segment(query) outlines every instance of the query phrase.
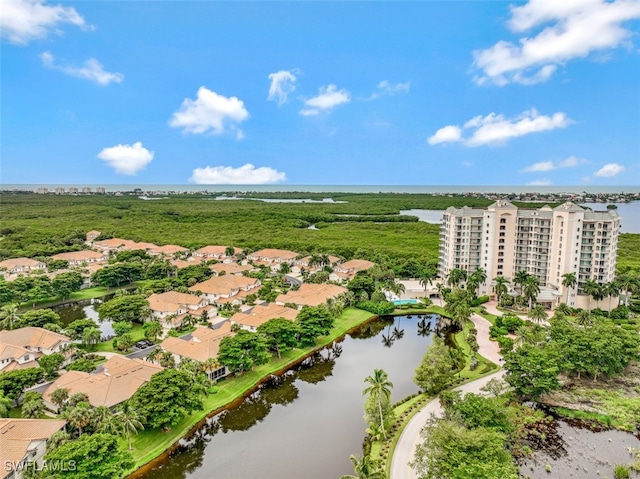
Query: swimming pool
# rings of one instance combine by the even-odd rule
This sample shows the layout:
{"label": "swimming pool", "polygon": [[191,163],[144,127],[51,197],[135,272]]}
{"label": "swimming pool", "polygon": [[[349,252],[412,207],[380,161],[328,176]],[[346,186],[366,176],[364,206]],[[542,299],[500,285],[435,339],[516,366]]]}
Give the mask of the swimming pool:
{"label": "swimming pool", "polygon": [[415,304],[418,304],[418,300],[414,299],[406,299],[402,300],[394,300],[393,303],[395,305]]}

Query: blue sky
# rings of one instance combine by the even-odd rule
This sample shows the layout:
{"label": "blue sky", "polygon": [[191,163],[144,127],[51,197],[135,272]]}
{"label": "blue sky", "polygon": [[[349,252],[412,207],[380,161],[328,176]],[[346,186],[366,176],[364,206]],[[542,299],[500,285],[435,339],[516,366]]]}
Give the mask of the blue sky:
{"label": "blue sky", "polygon": [[640,185],[640,0],[532,0],[525,2],[229,2],[188,1],[52,2],[29,0],[2,0],[1,149],[2,183],[295,184]]}

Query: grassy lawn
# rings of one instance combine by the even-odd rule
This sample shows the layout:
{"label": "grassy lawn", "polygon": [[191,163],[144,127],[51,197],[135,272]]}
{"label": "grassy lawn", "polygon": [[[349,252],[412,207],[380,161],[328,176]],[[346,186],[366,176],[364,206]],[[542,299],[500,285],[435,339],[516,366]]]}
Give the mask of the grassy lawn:
{"label": "grassy lawn", "polygon": [[491,323],[493,326],[498,316],[488,313],[483,313],[481,307],[472,308],[472,310],[477,314],[481,316]]}
{"label": "grassy lawn", "polygon": [[[463,382],[465,382],[476,379],[480,377],[498,370],[498,366],[479,354],[477,356],[478,364],[475,370],[470,370],[470,361],[468,361],[464,369],[460,372],[459,377]],[[472,353],[469,345],[466,340],[468,332],[473,326],[472,321],[467,321],[462,331],[458,332],[455,336],[455,341],[458,346],[465,354],[470,359]]]}
{"label": "grassy lawn", "polygon": [[71,293],[68,298],[62,299],[54,297],[45,299],[35,302],[25,302],[20,304],[20,308],[24,309],[43,308],[47,308],[73,302],[98,298],[115,292],[122,289],[131,289],[144,288],[149,281],[139,281],[118,287],[109,288],[103,287],[94,287]]}
{"label": "grassy lawn", "polygon": [[[131,351],[126,351],[124,352],[113,349],[113,339],[96,344],[95,348],[83,348],[90,352],[108,352],[122,354],[126,354]],[[137,323],[133,323],[133,327],[130,333],[132,337],[134,342],[136,342],[142,339],[145,339],[144,330],[142,325]]]}
{"label": "grassy lawn", "polygon": [[139,468],[164,452],[173,444],[188,433],[192,428],[214,411],[222,409],[256,387],[268,376],[283,370],[307,356],[314,351],[322,348],[343,335],[348,331],[373,317],[371,313],[353,308],[348,308],[337,321],[330,335],[325,337],[319,337],[314,348],[296,349],[283,354],[281,358],[274,357],[269,363],[258,367],[254,370],[239,377],[230,377],[219,383],[217,393],[204,398],[204,408],[185,417],[168,432],[157,430],[143,431],[133,438],[135,468]]}

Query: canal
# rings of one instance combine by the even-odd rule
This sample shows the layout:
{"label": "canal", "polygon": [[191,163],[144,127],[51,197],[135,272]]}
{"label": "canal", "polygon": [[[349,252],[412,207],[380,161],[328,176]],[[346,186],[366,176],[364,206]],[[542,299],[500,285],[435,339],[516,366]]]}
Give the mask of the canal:
{"label": "canal", "polygon": [[374,369],[384,369],[393,383],[392,402],[397,401],[418,390],[412,381],[413,373],[431,340],[437,316],[412,316],[374,320],[334,346],[325,349],[270,384],[264,386],[237,407],[214,417],[191,437],[182,441],[179,449],[141,477],[148,479],[206,478],[237,479],[336,478],[353,472],[349,454],[362,454],[362,444],[366,427],[363,417],[363,399],[364,378],[372,374]]}

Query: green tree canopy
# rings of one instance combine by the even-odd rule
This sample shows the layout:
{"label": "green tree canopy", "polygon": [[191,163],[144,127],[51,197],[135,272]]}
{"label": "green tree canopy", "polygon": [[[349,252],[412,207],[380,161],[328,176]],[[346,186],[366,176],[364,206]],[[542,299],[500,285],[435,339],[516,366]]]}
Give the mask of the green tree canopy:
{"label": "green tree canopy", "polygon": [[147,300],[145,296],[140,294],[117,296],[101,305],[98,309],[100,320],[125,321],[142,323],[149,313],[149,309]]}

